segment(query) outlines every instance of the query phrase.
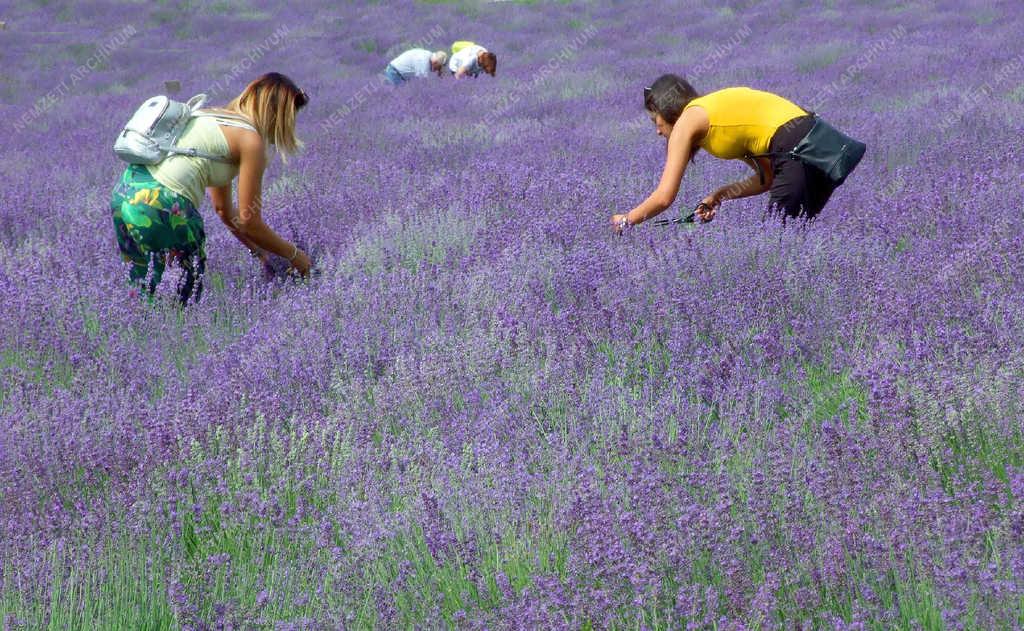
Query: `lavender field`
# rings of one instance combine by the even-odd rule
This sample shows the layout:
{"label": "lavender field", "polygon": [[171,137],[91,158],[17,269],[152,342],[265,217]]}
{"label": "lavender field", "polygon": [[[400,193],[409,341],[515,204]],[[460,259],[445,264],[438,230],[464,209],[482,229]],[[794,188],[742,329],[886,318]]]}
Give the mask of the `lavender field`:
{"label": "lavender field", "polygon": [[[1018,0],[935,0],[600,2],[249,3],[245,2],[19,2],[0,8],[0,420],[0,624],[2,629],[1012,629],[1024,626],[1024,18]],[[306,149],[286,164],[275,158],[264,180],[267,223],[311,251],[320,272],[306,282],[270,281],[204,203],[210,259],[202,302],[183,310],[174,301],[175,272],[169,271],[153,305],[130,295],[111,224],[109,194],[123,166],[111,153],[112,141],[135,107],[177,79],[182,100],[200,91],[225,104],[263,71],[290,75],[311,97],[297,124]],[[666,148],[643,111],[642,89],[665,71],[685,75],[701,93],[737,84],[771,90],[811,109],[869,145],[864,160],[812,225],[763,221],[764,197],[726,202],[713,223],[691,227],[642,225],[616,237],[607,218],[640,202],[658,182]],[[497,77],[424,79],[397,88],[381,83],[386,61],[413,44],[439,50],[468,37],[498,53]],[[700,153],[684,179],[673,216],[749,169]]]}

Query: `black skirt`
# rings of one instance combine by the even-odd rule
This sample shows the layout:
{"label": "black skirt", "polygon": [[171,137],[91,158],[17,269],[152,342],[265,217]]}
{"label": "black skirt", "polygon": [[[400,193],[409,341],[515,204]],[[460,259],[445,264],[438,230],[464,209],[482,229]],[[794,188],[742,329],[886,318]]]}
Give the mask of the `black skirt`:
{"label": "black skirt", "polygon": [[780,127],[773,136],[769,145],[769,152],[783,155],[776,155],[771,158],[773,178],[769,194],[769,211],[781,214],[785,217],[811,219],[819,213],[828,201],[836,186],[828,176],[818,169],[786,155],[804,138],[814,124],[814,115],[807,115],[791,120]]}

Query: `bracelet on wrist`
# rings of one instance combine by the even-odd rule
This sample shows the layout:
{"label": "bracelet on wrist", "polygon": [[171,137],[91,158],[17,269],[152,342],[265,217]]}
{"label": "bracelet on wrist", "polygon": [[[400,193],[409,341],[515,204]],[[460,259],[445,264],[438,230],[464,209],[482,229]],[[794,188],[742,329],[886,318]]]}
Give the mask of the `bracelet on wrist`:
{"label": "bracelet on wrist", "polygon": [[293,244],[293,251],[291,255],[287,260],[292,263],[297,256],[298,254],[298,248],[296,244]]}

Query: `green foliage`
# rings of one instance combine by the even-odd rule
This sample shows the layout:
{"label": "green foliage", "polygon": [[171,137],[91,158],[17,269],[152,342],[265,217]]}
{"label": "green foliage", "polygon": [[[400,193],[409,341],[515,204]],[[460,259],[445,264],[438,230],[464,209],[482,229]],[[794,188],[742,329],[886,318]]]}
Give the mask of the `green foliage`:
{"label": "green foliage", "polygon": [[[27,589],[28,598],[19,598],[13,590],[0,591],[0,616],[10,612],[29,629],[137,629],[149,631],[160,631],[178,628],[168,599],[164,569],[171,560],[166,548],[151,538],[124,536],[103,547],[99,558],[92,558],[87,570],[84,562],[86,550],[60,549],[53,543],[46,552],[47,562],[52,568],[49,592]],[[9,568],[4,567],[4,578],[10,580]]]}

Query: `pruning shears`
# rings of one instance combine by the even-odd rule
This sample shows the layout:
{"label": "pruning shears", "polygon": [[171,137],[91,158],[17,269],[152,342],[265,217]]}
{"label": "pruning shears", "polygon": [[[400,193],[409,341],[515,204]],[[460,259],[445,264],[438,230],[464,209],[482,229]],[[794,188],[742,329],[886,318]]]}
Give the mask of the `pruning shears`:
{"label": "pruning shears", "polygon": [[710,208],[710,206],[701,201],[690,214],[676,218],[669,219],[669,218],[656,219],[650,222],[653,225],[658,225],[660,226],[674,224],[689,224],[696,223],[697,221],[696,213],[703,208]]}

